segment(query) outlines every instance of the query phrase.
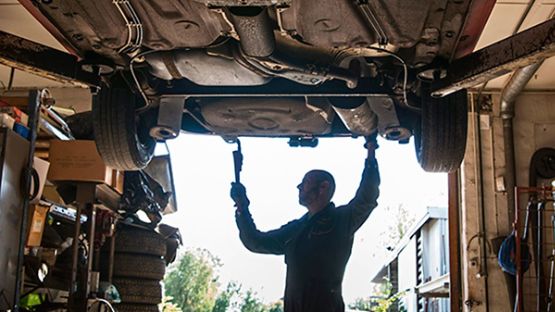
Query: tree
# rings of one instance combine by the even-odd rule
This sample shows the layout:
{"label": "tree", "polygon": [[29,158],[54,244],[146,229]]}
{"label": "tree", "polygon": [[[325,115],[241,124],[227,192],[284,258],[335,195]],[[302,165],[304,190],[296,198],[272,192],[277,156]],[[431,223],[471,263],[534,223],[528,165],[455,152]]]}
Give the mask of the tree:
{"label": "tree", "polygon": [[243,298],[243,301],[241,307],[241,312],[266,312],[267,310],[264,304],[257,298],[255,293],[251,290],[247,290]]}
{"label": "tree", "polygon": [[241,293],[241,286],[233,281],[228,283],[225,290],[220,293],[216,299],[214,307],[212,312],[227,312],[231,309],[232,310],[237,310],[239,306],[238,300],[240,299]]}
{"label": "tree", "polygon": [[283,301],[281,300],[276,302],[275,302],[269,305],[268,308],[268,312],[283,312],[284,310]]}
{"label": "tree", "polygon": [[242,292],[241,285],[236,282],[231,282],[226,286],[225,290],[220,293],[217,298],[212,312],[283,312],[283,303],[280,301],[266,305],[257,297],[255,292],[250,289]]}
{"label": "tree", "polygon": [[162,301],[159,305],[160,310],[163,312],[182,312],[182,311],[177,305],[172,302],[173,298],[168,296],[164,296],[162,299]]}
{"label": "tree", "polygon": [[191,251],[186,251],[174,265],[170,269],[164,280],[165,290],[165,295],[173,298],[172,302],[184,311],[182,312],[211,312],[214,306],[217,292],[217,282],[218,278],[216,270],[221,265],[219,259],[215,257],[207,250],[196,249]]}
{"label": "tree", "polygon": [[[408,232],[410,228],[415,222],[415,215],[404,207],[402,203],[395,207],[389,206],[384,207],[384,211],[387,216],[391,216],[388,220],[387,229],[381,232],[377,237],[376,246],[386,246],[389,251],[392,251]],[[395,293],[392,285],[388,279],[384,279],[384,283],[374,284],[370,297],[357,299],[354,303],[348,305],[351,308],[366,311],[371,311],[382,312],[393,310],[398,311],[394,308],[400,297],[404,296],[404,292]],[[376,257],[375,253],[371,256]]]}
{"label": "tree", "polygon": [[378,236],[380,241],[376,242],[376,246],[386,246],[389,250],[395,247],[399,242],[407,233],[410,228],[415,222],[415,216],[401,204],[397,205],[399,206],[394,207],[390,206],[386,206],[384,209],[386,215],[391,216],[387,221],[387,229],[381,232]]}
{"label": "tree", "polygon": [[163,312],[279,312],[283,312],[283,305],[281,301],[268,305],[264,304],[251,289],[244,291],[239,283],[231,281],[224,290],[218,293],[218,281],[217,268],[221,266],[221,261],[206,250],[197,249],[185,252],[169,270],[164,281],[166,298],[162,306]]}
{"label": "tree", "polygon": [[363,311],[383,312],[387,312],[391,310],[402,296],[406,293],[404,292],[399,292],[395,294],[392,293],[392,286],[388,279],[384,279],[384,283],[377,285],[378,289],[374,291],[374,295],[368,298],[358,298],[354,303],[349,305],[350,309],[355,309]]}

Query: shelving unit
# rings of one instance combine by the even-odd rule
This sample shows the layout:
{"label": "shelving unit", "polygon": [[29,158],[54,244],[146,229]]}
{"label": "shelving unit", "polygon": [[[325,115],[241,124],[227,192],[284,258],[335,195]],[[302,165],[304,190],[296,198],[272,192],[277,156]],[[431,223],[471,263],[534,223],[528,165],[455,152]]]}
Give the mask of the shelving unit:
{"label": "shelving unit", "polygon": [[[64,285],[54,279],[52,283],[46,284],[38,277],[41,265],[46,258],[55,259],[60,256],[53,249],[40,247],[26,248],[30,201],[29,196],[21,195],[22,201],[20,207],[21,214],[18,228],[17,253],[17,261],[14,277],[13,293],[9,293],[9,300],[4,300],[6,307],[0,306],[0,310],[5,308],[19,311],[21,295],[39,292],[46,294],[58,293],[59,298],[65,297],[59,305],[69,311],[86,311],[89,304],[90,294],[95,293],[98,286],[99,274],[94,265],[98,266],[98,253],[93,252],[95,248],[97,212],[110,216],[110,226],[113,234],[121,195],[110,186],[100,183],[78,182],[64,182],[60,184],[66,189],[74,189],[75,199],[73,203],[69,205],[58,202],[52,202],[44,201],[43,204],[50,206],[49,213],[72,226],[71,241],[71,246],[67,248],[71,255],[71,264],[69,268],[69,278]],[[62,120],[57,120],[48,111],[41,103],[47,102],[50,106],[53,101],[45,97],[46,91],[33,90],[29,92],[28,103],[26,111],[29,117],[29,136],[24,160],[23,171],[21,176],[23,189],[30,189],[33,172],[33,157],[48,159],[49,141],[53,139],[68,140],[73,139],[69,130]],[[109,267],[113,266],[114,243],[109,241]],[[83,254],[79,248],[87,248],[85,271],[80,264],[80,258]],[[35,154],[37,146],[43,149],[41,153]],[[56,124],[64,126],[62,130]],[[21,100],[17,106],[21,107]],[[5,297],[6,293],[0,292]],[[19,140],[25,142],[24,138]],[[5,97],[2,102],[6,102]]]}

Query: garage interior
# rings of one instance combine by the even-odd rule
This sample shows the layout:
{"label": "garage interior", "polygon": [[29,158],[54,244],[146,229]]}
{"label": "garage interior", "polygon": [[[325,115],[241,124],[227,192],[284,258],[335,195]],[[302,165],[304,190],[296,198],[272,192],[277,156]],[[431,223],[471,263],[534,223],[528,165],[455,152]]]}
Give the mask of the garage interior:
{"label": "garage interior", "polygon": [[[407,303],[406,311],[552,311],[555,273],[555,105],[555,74],[555,26],[555,1],[518,0],[474,1],[477,6],[491,4],[491,13],[473,53],[435,86],[436,95],[442,95],[462,89],[468,90],[468,117],[466,149],[463,162],[458,170],[449,173],[448,233],[449,237],[449,276],[426,285],[426,291],[418,294],[414,302]],[[0,185],[0,246],[0,310],[19,311],[19,298],[45,287],[45,281],[58,290],[59,310],[84,311],[95,300],[110,299],[111,291],[100,280],[124,286],[131,281],[148,275],[150,286],[163,278],[165,267],[174,256],[180,238],[177,230],[162,224],[157,229],[164,235],[154,235],[152,231],[132,229],[123,230],[119,241],[114,238],[115,224],[123,219],[116,211],[124,190],[123,178],[154,182],[164,194],[173,192],[169,156],[161,156],[148,175],[131,177],[105,166],[99,156],[88,162],[95,162],[93,172],[86,172],[75,160],[96,153],[94,145],[71,140],[60,116],[91,111],[92,93],[82,81],[71,73],[64,77],[44,78],[48,71],[40,72],[40,61],[33,64],[33,53],[20,58],[11,51],[10,36],[16,36],[67,53],[65,48],[16,0],[0,0],[0,64],[0,112],[22,123],[23,110],[26,127],[16,130],[2,121],[0,137],[2,167]],[[56,248],[41,248],[41,240],[47,222],[63,226],[68,238],[82,232],[82,238],[61,241]],[[41,262],[53,262],[61,248],[70,255],[59,273],[63,277],[52,281],[41,276]],[[152,267],[139,275],[113,266],[114,260],[130,264],[151,261]],[[127,242],[140,235],[153,246],[150,255],[140,258],[132,256],[140,247]],[[29,186],[45,183],[41,198],[24,196],[19,184]],[[448,307],[433,309],[422,304],[419,299],[427,297],[449,299]],[[161,214],[172,213],[176,208],[175,198],[166,198]],[[90,237],[106,243],[93,254],[87,251]],[[501,254],[510,258],[508,267],[500,268]],[[131,304],[117,311],[144,311]],[[386,270],[384,274],[395,280],[396,270]],[[77,262],[86,262],[85,270],[78,271]],[[37,168],[47,163],[48,175]],[[148,218],[161,220],[162,216],[154,213]],[[145,298],[145,305],[158,298]],[[34,269],[39,275],[28,277]],[[74,150],[74,160],[67,161]],[[431,282],[424,278],[420,284]]]}

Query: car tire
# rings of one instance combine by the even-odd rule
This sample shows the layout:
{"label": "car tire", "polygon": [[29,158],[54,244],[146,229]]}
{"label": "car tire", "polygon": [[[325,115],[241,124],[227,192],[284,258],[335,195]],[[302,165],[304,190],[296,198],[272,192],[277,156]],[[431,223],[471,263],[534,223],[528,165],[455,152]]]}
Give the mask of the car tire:
{"label": "car tire", "polygon": [[428,172],[450,172],[456,170],[460,165],[464,157],[466,145],[468,109],[467,96],[466,90],[462,90],[441,98],[437,98],[431,97],[428,92],[423,98],[420,122],[415,126],[414,140],[417,159],[422,168]]}
{"label": "car tire", "polygon": [[[113,276],[119,278],[123,277],[127,278],[131,278],[153,280],[162,280],[165,273],[165,262],[161,257],[141,255],[132,254],[116,253],[114,257]],[[108,268],[108,261],[101,261],[101,276],[107,276]],[[107,260],[107,254],[104,258]]]}
{"label": "car tire", "polygon": [[164,257],[166,254],[166,240],[162,235],[156,232],[130,227],[120,228],[116,233],[115,250],[116,253],[122,253],[146,255],[150,255],[160,257]]}
{"label": "car tire", "polygon": [[145,304],[154,305],[159,304],[162,300],[162,288],[159,281],[146,280],[123,278],[114,278],[113,283],[120,294],[122,303]]}
{"label": "car tire", "polygon": [[148,133],[148,129],[142,127],[136,111],[142,101],[127,88],[111,87],[104,85],[93,98],[93,107],[92,105],[94,135],[97,148],[107,166],[120,170],[138,170],[144,168],[150,161],[153,155],[156,142]]}

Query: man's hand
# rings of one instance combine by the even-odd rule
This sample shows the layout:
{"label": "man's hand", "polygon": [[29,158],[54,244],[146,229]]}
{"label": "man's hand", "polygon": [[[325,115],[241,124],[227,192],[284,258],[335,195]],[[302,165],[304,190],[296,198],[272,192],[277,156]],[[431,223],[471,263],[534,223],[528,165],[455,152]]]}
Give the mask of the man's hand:
{"label": "man's hand", "polygon": [[235,205],[239,211],[241,211],[249,206],[250,202],[247,196],[246,195],[246,188],[240,183],[232,182],[231,185],[230,196],[235,203]]}
{"label": "man's hand", "polygon": [[375,150],[379,148],[379,146],[377,142],[377,138],[378,132],[377,129],[375,132],[370,135],[365,137],[366,142],[364,146],[368,151],[368,158],[370,159],[374,159],[375,157]]}

